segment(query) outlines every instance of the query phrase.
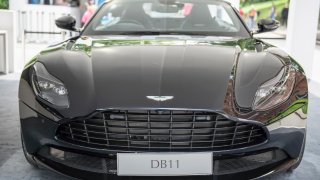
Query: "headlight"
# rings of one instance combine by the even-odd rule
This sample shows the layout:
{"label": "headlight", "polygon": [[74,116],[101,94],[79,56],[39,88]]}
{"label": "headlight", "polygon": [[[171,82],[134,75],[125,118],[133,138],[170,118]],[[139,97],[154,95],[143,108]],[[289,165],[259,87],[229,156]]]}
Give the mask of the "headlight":
{"label": "headlight", "polygon": [[69,108],[68,92],[65,86],[61,81],[49,74],[45,67],[42,63],[36,62],[33,67],[32,77],[32,82],[34,91],[37,96],[49,103],[60,108]]}
{"label": "headlight", "polygon": [[274,107],[286,101],[287,101],[291,94],[295,83],[295,70],[289,66],[285,66],[279,73],[276,77],[262,84],[256,93],[255,100],[254,99],[253,109],[257,111],[264,111]]}

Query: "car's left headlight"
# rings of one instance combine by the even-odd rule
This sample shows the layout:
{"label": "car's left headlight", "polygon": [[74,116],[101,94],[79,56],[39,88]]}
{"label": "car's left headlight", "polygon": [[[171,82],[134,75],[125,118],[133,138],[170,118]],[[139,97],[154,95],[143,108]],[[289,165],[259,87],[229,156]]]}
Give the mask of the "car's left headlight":
{"label": "car's left headlight", "polygon": [[51,75],[49,73],[45,67],[42,63],[36,62],[33,66],[32,73],[31,75],[33,88],[36,95],[47,102],[59,108],[68,108],[69,106],[68,93],[67,89],[63,83],[58,79]]}
{"label": "car's left headlight", "polygon": [[254,99],[253,109],[257,111],[264,111],[275,107],[286,101],[287,101],[291,94],[292,93],[295,82],[295,69],[290,66],[285,66],[278,74],[277,76],[261,85],[256,93],[255,100]]}

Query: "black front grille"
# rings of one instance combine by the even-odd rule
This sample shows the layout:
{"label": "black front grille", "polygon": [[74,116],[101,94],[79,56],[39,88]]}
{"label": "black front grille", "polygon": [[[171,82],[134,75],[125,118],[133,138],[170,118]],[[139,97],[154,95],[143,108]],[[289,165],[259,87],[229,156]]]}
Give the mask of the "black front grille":
{"label": "black front grille", "polygon": [[141,110],[133,111],[113,110],[111,111],[100,112],[89,118],[71,121],[60,126],[57,132],[57,137],[62,140],[75,144],[98,148],[124,150],[205,150],[225,150],[251,146],[263,143],[268,139],[266,133],[261,126],[250,123],[238,122],[230,120],[221,115],[211,112],[188,111],[152,110]]}

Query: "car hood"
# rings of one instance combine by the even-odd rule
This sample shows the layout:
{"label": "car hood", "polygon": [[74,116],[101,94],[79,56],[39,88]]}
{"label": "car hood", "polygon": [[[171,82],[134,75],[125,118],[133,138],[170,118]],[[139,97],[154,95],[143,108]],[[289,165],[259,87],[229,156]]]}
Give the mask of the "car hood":
{"label": "car hood", "polygon": [[[249,77],[260,73],[255,70],[247,71],[246,61],[254,59],[252,54],[256,55],[256,51],[248,54],[241,54],[243,50],[238,41],[233,40],[213,42],[188,41],[184,40],[151,40],[117,40],[82,38],[75,43],[70,50],[63,48],[52,50],[39,56],[38,60],[44,64],[49,72],[63,82],[67,88],[69,93],[70,109],[60,111],[64,116],[75,117],[87,115],[98,109],[121,108],[155,108],[200,109],[222,111],[229,83],[237,67],[238,57],[243,57],[241,76],[239,80],[238,89],[239,101],[246,105],[250,104],[254,97],[257,87],[253,87],[252,83]],[[258,80],[262,82],[256,82],[257,86],[267,79],[264,75]],[[269,72],[270,77],[275,76],[277,68],[273,74]],[[247,88],[252,88],[252,92],[248,92]],[[276,68],[282,66],[275,64]],[[159,97],[165,98],[159,101]],[[260,67],[261,63],[255,65]]]}
{"label": "car hood", "polygon": [[[222,107],[227,87],[228,82],[235,58],[236,48],[219,46],[138,46],[115,46],[96,49],[92,50],[92,62],[93,74],[96,90],[98,106],[102,108],[107,107],[121,107],[125,106],[132,107],[181,108],[210,109],[218,109]],[[161,102],[148,99],[147,96],[172,96],[173,99]]]}

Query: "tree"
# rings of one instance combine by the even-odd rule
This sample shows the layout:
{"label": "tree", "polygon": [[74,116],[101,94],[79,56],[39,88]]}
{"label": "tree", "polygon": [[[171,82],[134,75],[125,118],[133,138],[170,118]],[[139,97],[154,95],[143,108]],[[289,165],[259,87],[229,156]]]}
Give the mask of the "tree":
{"label": "tree", "polygon": [[8,9],[9,8],[9,4],[8,0],[0,0],[0,9]]}
{"label": "tree", "polygon": [[0,0],[0,9],[9,9],[9,0]]}
{"label": "tree", "polygon": [[271,2],[275,0],[241,0],[241,5],[242,7],[247,6],[249,6],[254,3],[257,3],[269,1]]}

